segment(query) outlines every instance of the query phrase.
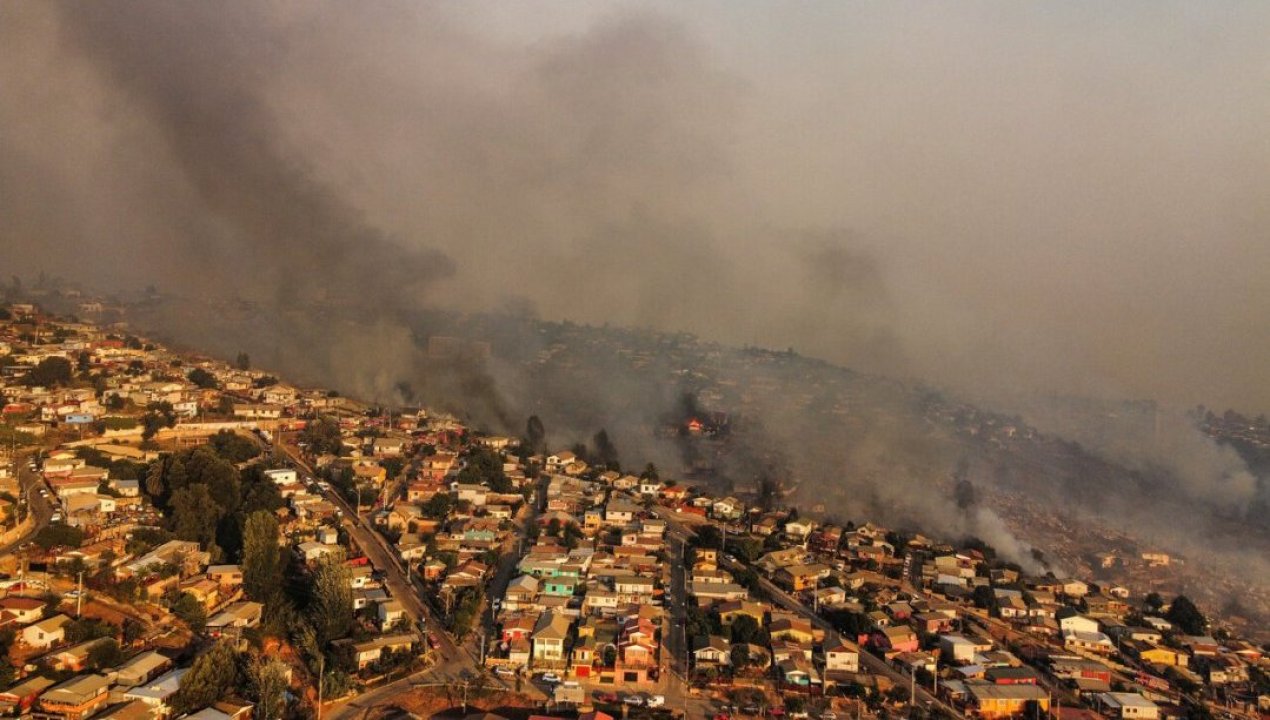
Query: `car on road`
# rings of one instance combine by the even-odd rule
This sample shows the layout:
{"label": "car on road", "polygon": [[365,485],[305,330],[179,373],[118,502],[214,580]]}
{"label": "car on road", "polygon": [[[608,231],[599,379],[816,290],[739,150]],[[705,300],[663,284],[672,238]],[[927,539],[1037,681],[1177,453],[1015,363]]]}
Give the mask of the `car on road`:
{"label": "car on road", "polygon": [[826,710],[819,715],[820,720],[837,720],[838,717],[837,714],[830,710]]}
{"label": "car on road", "polygon": [[640,695],[634,694],[630,694],[623,697],[622,702],[627,705],[632,706],[639,707],[644,705],[644,698]]}
{"label": "car on road", "polygon": [[494,669],[494,674],[503,677],[515,677],[516,673],[514,669],[504,666],[499,666]]}
{"label": "car on road", "polygon": [[435,649],[440,645],[439,640],[435,633],[427,633],[427,641],[430,649]]}
{"label": "car on road", "polygon": [[77,589],[71,589],[64,594],[64,597],[72,599],[80,598],[82,592]]}
{"label": "car on road", "polygon": [[619,702],[619,697],[617,693],[609,691],[597,691],[594,696],[597,702],[610,703],[610,704]]}
{"label": "car on road", "polygon": [[655,708],[665,706],[665,697],[661,695],[651,695],[646,699],[645,705],[650,708]]}
{"label": "car on road", "polygon": [[719,712],[713,716],[713,720],[731,720],[731,716],[728,714],[723,712]]}
{"label": "car on road", "polygon": [[63,515],[59,512],[55,513],[54,512],[50,518],[50,522],[57,523],[63,521]]}
{"label": "car on road", "polygon": [[756,705],[747,705],[742,708],[742,710],[745,714],[752,715],[756,715],[760,713],[760,707]]}
{"label": "car on road", "polygon": [[547,672],[542,674],[540,678],[542,682],[552,684],[556,684],[561,682],[561,678],[556,674],[552,672]]}
{"label": "car on road", "polygon": [[737,559],[731,554],[725,554],[724,557],[725,560],[730,563],[738,563]]}

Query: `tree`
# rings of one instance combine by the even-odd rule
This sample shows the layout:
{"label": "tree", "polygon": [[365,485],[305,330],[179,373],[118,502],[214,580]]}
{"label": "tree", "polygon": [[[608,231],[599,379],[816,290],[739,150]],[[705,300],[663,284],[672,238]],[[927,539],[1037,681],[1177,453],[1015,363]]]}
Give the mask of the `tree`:
{"label": "tree", "polygon": [[256,702],[254,716],[262,720],[277,720],[282,716],[285,709],[289,670],[287,664],[275,658],[267,660],[258,660],[251,665],[250,672],[251,690]]}
{"label": "tree", "polygon": [[723,548],[723,536],[720,530],[714,525],[702,525],[697,529],[697,533],[693,543],[696,547],[719,550]]}
{"label": "tree", "polygon": [[216,377],[205,369],[196,367],[187,376],[190,382],[194,383],[197,387],[204,389],[215,389],[219,387]]}
{"label": "tree", "polygon": [[532,453],[537,454],[541,453],[545,451],[545,428],[540,418],[536,415],[532,415],[527,419],[526,429],[525,444]]}
{"label": "tree", "polygon": [[329,417],[322,416],[309,422],[299,436],[299,441],[307,446],[308,451],[313,455],[332,454],[339,454],[342,448],[342,437],[338,422]]}
{"label": "tree", "polygon": [[209,548],[214,544],[216,525],[223,512],[215,503],[206,485],[200,484],[193,484],[173,492],[171,501],[172,509],[171,523],[173,531],[178,539],[197,541],[205,548]]}
{"label": "tree", "polygon": [[659,472],[655,464],[649,462],[639,477],[642,479],[659,480]]}
{"label": "tree", "polygon": [[81,529],[60,523],[55,523],[44,527],[34,536],[34,542],[43,549],[47,550],[54,547],[79,548],[84,540],[84,533]]}
{"label": "tree", "polygon": [[92,668],[98,670],[115,667],[123,661],[124,657],[118,642],[112,638],[103,638],[90,649],[87,659],[87,664]]}
{"label": "tree", "polygon": [[750,658],[748,650],[743,644],[735,644],[731,647],[730,654],[731,664],[736,671],[742,670],[750,664]]}
{"label": "tree", "polygon": [[593,437],[593,444],[595,448],[594,460],[597,465],[609,470],[619,470],[620,466],[617,450],[605,429],[601,428]]}
{"label": "tree", "polygon": [[335,551],[323,555],[319,560],[313,574],[313,585],[310,609],[315,630],[321,645],[346,636],[351,630],[353,618],[353,596],[351,584],[351,574],[342,551]]}
{"label": "tree", "polygon": [[70,385],[73,374],[73,368],[71,362],[65,358],[54,356],[40,361],[33,369],[28,372],[25,378],[25,384],[29,386],[56,387]]}
{"label": "tree", "polygon": [[235,367],[240,370],[245,371],[250,368],[250,360],[249,356],[246,352],[240,351],[237,355],[235,362]]}
{"label": "tree", "polygon": [[1181,628],[1183,632],[1189,635],[1202,635],[1207,631],[1208,620],[1189,598],[1184,595],[1179,595],[1173,600],[1165,617],[1168,621]]}
{"label": "tree", "polygon": [[206,622],[206,611],[203,605],[198,599],[188,592],[182,592],[171,605],[170,609],[177,617],[184,621],[193,630],[197,631],[202,629]]}
{"label": "tree", "polygon": [[247,595],[254,600],[268,604],[276,599],[282,588],[282,564],[278,542],[278,522],[273,514],[261,509],[248,515],[243,531],[242,569],[244,589]]}
{"label": "tree", "polygon": [[757,620],[748,615],[738,614],[733,620],[730,627],[731,639],[733,643],[764,644],[766,641],[765,632]]}
{"label": "tree", "polygon": [[181,678],[179,690],[172,696],[171,703],[175,715],[189,713],[208,706],[233,693],[243,685],[243,675],[238,654],[227,640],[214,645],[205,653],[196,659],[188,672]]}

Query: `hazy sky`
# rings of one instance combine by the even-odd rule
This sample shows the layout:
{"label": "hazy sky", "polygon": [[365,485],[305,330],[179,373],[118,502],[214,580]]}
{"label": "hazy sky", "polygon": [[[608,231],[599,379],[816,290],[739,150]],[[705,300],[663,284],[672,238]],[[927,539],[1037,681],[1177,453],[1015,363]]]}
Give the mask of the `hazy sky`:
{"label": "hazy sky", "polygon": [[199,292],[215,286],[253,295],[294,284],[301,298],[331,284],[363,283],[393,303],[530,304],[544,317],[681,327],[724,340],[786,346],[872,370],[933,379],[982,391],[1032,390],[1148,397],[1270,411],[1270,331],[1270,2],[728,3],[224,3],[212,8],[143,3],[0,4],[0,256],[16,271],[46,270],[81,279]]}

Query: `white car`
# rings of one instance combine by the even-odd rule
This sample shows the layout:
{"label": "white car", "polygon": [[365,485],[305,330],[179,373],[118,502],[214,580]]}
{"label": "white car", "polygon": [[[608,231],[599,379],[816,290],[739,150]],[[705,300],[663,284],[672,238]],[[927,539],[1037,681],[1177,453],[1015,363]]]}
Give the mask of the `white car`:
{"label": "white car", "polygon": [[644,701],[643,696],[631,694],[632,695],[627,695],[622,698],[622,702],[627,705],[634,706],[644,706]]}
{"label": "white car", "polygon": [[514,670],[508,667],[503,666],[499,666],[494,669],[494,673],[499,676],[504,677],[515,677],[516,674]]}
{"label": "white car", "polygon": [[547,672],[541,676],[541,680],[546,683],[555,684],[560,682],[561,678],[556,674],[551,672]]}
{"label": "white car", "polygon": [[665,703],[665,698],[661,695],[650,695],[645,704],[650,708],[662,707]]}

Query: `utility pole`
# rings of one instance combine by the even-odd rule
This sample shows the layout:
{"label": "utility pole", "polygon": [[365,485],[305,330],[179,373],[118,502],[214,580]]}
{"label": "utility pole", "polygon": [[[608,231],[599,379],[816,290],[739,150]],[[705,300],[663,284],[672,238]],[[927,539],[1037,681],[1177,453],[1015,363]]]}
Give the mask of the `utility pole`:
{"label": "utility pole", "polygon": [[78,582],[76,602],[76,615],[77,619],[81,617],[82,613],[83,587],[83,577],[84,571],[80,570],[78,574]]}

